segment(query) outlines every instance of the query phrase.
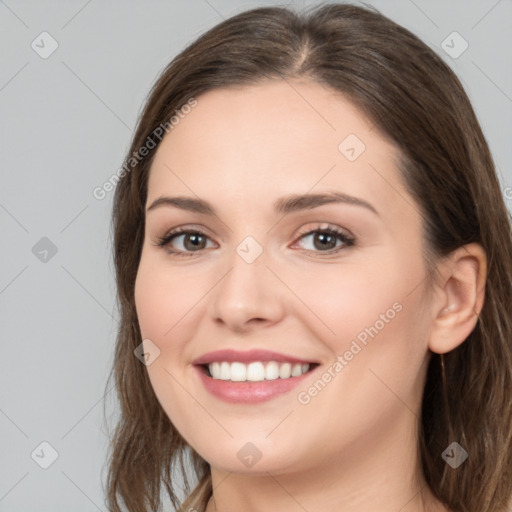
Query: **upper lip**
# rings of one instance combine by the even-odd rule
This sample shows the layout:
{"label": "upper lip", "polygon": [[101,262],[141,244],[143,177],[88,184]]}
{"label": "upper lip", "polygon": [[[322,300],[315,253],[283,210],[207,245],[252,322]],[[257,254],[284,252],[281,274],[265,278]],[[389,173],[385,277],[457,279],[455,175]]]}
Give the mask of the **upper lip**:
{"label": "upper lip", "polygon": [[207,353],[194,360],[192,364],[201,365],[217,362],[235,362],[248,363],[257,361],[266,362],[271,361],[282,362],[299,363],[303,364],[312,363],[313,361],[307,360],[284,354],[262,349],[255,349],[247,351],[239,351],[231,349],[225,349]]}

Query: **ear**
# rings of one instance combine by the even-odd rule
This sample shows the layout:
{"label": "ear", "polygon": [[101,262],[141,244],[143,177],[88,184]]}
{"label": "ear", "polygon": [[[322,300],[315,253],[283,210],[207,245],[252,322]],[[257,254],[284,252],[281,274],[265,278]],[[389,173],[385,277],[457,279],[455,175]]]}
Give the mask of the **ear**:
{"label": "ear", "polygon": [[437,289],[432,305],[433,318],[429,338],[429,347],[431,351],[441,354],[451,351],[465,341],[475,327],[484,303],[487,266],[487,260],[485,252],[479,244],[471,243],[455,250],[442,262],[439,269],[440,281],[435,285]]}

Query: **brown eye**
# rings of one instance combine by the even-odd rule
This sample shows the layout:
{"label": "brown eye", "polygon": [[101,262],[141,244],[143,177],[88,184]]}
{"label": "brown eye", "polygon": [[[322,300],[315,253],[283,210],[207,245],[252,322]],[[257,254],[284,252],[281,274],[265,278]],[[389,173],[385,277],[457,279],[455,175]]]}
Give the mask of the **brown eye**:
{"label": "brown eye", "polygon": [[[208,235],[196,230],[187,230],[182,228],[178,228],[171,231],[159,239],[157,245],[161,247],[165,247],[170,253],[182,256],[189,256],[206,248],[206,242],[208,239]],[[183,249],[175,249],[170,247],[176,240],[182,238],[182,243]]]}
{"label": "brown eye", "polygon": [[[309,231],[301,235],[300,239],[302,240],[312,236],[312,248],[306,249],[309,252],[316,252],[330,254],[338,252],[345,247],[354,246],[355,238],[333,227],[329,227],[327,228],[320,228]],[[340,245],[336,246],[337,241],[341,241]]]}

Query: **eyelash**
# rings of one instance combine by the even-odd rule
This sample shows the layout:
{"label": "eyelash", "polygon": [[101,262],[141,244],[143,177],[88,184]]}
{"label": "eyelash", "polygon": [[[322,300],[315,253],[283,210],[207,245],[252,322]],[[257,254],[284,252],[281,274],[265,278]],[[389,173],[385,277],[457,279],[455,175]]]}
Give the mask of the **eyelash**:
{"label": "eyelash", "polygon": [[[311,253],[320,254],[328,256],[339,252],[345,248],[353,246],[355,242],[355,238],[340,230],[330,225],[325,228],[318,228],[301,233],[298,240],[315,233],[322,233],[335,236],[343,242],[343,246],[327,251],[316,251],[306,250],[307,253]],[[208,235],[199,230],[185,228],[176,228],[167,233],[163,237],[159,237],[156,245],[163,248],[167,247],[173,239],[182,234],[190,234],[203,236],[208,238]],[[183,257],[193,256],[196,253],[200,252],[201,250],[189,252],[178,250],[167,249],[170,254],[174,256]]]}

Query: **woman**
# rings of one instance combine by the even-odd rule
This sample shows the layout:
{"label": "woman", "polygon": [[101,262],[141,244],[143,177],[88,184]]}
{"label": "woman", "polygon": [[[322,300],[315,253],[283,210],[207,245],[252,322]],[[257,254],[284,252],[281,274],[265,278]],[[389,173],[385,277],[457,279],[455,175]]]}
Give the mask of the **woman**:
{"label": "woman", "polygon": [[[156,510],[160,504],[162,482],[173,505],[187,511],[400,511],[505,512],[509,501],[512,478],[512,315],[512,239],[509,219],[486,141],[462,85],[447,65],[418,38],[372,9],[331,3],[301,16],[285,8],[261,8],[241,13],[214,27],[176,57],[158,79],[143,111],[117,187],[113,215],[116,275],[122,317],[113,369],[121,405],[121,417],[112,442],[108,486],[109,510],[119,511],[119,497],[130,511]],[[185,474],[189,462],[198,485],[191,491]],[[187,499],[180,503],[177,483],[184,477]]]}

